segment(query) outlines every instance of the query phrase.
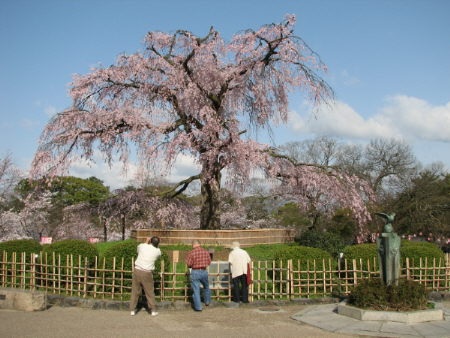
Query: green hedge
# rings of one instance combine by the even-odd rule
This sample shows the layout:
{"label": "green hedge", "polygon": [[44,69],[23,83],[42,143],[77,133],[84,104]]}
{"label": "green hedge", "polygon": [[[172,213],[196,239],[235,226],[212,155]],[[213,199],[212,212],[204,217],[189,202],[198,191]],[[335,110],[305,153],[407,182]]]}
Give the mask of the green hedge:
{"label": "green hedge", "polygon": [[296,244],[290,245],[292,244],[261,244],[257,245],[243,249],[248,252],[253,261],[267,261],[274,260],[277,253],[282,250],[289,248],[293,246],[297,246]]}
{"label": "green hedge", "polygon": [[337,257],[340,252],[344,249],[345,245],[344,240],[334,233],[318,231],[314,230],[309,230],[304,232],[295,240],[300,245],[309,247],[318,248],[324,250],[330,253],[333,257]]}
{"label": "green hedge", "polygon": [[312,261],[316,260],[316,269],[322,269],[323,265],[323,258],[328,265],[328,261],[333,257],[326,251],[321,249],[302,246],[298,245],[282,249],[276,252],[274,259],[277,261],[281,261],[285,262],[288,260],[292,260],[294,269],[298,267],[299,260],[301,265],[300,268],[305,269],[309,263],[311,268]]}
{"label": "green hedge", "polygon": [[65,261],[67,256],[72,255],[75,263],[79,256],[83,257],[82,258],[82,262],[84,262],[84,258],[87,257],[90,264],[93,262],[96,256],[98,256],[98,251],[96,247],[92,244],[86,241],[82,240],[69,239],[56,242],[49,245],[45,245],[43,249],[43,253],[49,255],[53,253],[56,255],[61,255],[61,259]]}
{"label": "green hedge", "polygon": [[378,257],[377,254],[377,247],[375,243],[367,243],[363,244],[353,245],[345,247],[343,252],[344,254],[344,258],[348,260],[357,259],[363,259],[363,261],[367,261],[369,259],[372,261],[374,257]]}
{"label": "green hedge", "polygon": [[[402,261],[404,262],[406,257],[410,259],[411,264],[418,266],[420,258],[427,258],[428,262],[428,266],[433,264],[433,259],[436,259],[436,264],[439,264],[439,260],[444,260],[445,256],[443,252],[436,244],[428,242],[418,242],[403,240],[401,244],[401,249]],[[422,264],[425,264],[424,260]]]}
{"label": "green hedge", "polygon": [[[411,266],[414,263],[417,267],[420,258],[427,258],[429,266],[433,264],[433,258],[435,258],[438,265],[439,259],[444,259],[444,254],[436,244],[427,242],[418,242],[406,240],[402,240],[400,250],[402,263],[404,263],[406,258],[410,258]],[[368,259],[372,262],[374,257],[378,260],[377,247],[375,243],[362,244],[349,246],[344,249],[344,258],[349,260],[354,259],[363,259],[364,265],[365,266]]]}
{"label": "green hedge", "polygon": [[0,243],[0,257],[3,257],[3,252],[6,251],[9,258],[13,252],[17,253],[18,257],[20,257],[20,253],[25,252],[28,261],[30,257],[30,254],[38,254],[42,251],[42,247],[40,243],[34,240],[28,239],[24,239],[20,240],[13,240]]}

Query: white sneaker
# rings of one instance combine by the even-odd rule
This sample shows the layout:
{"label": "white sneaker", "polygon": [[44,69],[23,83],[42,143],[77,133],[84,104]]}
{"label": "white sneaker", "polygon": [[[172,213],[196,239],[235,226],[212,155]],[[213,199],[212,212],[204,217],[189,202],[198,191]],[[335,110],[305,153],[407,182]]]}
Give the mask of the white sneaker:
{"label": "white sneaker", "polygon": [[133,316],[137,313],[133,310],[134,311],[131,311],[130,315]]}
{"label": "white sneaker", "polygon": [[160,313],[156,312],[153,312],[152,310],[151,315],[152,316],[156,316]]}

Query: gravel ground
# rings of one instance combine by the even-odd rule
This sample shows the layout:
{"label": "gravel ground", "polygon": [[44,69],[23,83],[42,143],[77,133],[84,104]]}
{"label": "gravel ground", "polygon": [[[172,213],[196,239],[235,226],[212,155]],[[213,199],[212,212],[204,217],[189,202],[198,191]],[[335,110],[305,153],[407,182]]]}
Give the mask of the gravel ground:
{"label": "gravel ground", "polygon": [[[161,311],[158,316],[152,317],[145,311],[140,311],[133,317],[126,311],[100,310],[94,310],[71,307],[60,307],[54,306],[45,311],[37,312],[24,312],[9,310],[0,310],[0,337],[32,337],[36,338],[47,337],[163,337],[297,337],[352,337],[348,335],[335,334],[303,324],[290,318],[295,313],[306,307],[302,305],[279,306],[277,312],[266,312],[254,307],[228,308],[221,307],[207,308],[201,312],[186,310]],[[275,307],[263,307],[271,310]]]}

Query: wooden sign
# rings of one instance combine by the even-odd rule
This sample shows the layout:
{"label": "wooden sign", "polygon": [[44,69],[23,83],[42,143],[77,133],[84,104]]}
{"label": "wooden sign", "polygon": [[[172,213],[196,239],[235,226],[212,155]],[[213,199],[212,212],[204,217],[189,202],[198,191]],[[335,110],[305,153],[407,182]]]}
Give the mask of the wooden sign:
{"label": "wooden sign", "polygon": [[172,262],[176,263],[179,262],[179,252],[178,250],[174,250],[172,253]]}

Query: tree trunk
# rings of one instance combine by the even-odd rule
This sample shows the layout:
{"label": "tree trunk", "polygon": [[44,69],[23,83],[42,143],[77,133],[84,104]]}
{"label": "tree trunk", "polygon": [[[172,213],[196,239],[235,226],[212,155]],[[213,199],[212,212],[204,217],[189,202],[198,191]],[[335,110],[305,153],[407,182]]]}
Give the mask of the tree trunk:
{"label": "tree trunk", "polygon": [[126,220],[125,216],[123,216],[121,217],[122,227],[122,240],[125,240],[125,234]]}
{"label": "tree trunk", "polygon": [[201,229],[220,229],[220,199],[219,195],[220,191],[220,186],[221,174],[218,170],[213,177],[209,180],[201,178],[201,189],[202,203],[200,215],[200,225]]}
{"label": "tree trunk", "polygon": [[104,242],[107,242],[107,226],[106,219],[102,219],[102,217],[99,218],[101,224],[103,224],[103,238]]}

